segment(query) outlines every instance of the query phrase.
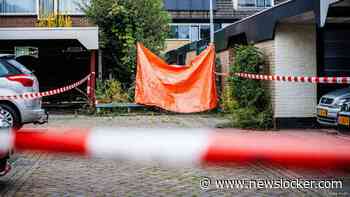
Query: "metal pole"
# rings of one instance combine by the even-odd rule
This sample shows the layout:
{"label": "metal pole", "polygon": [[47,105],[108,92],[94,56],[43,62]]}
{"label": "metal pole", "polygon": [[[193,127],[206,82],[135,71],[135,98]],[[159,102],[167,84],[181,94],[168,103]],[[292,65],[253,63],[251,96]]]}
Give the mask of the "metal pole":
{"label": "metal pole", "polygon": [[213,6],[214,8],[213,4],[213,0],[210,0],[210,42],[213,43],[214,43],[214,15]]}

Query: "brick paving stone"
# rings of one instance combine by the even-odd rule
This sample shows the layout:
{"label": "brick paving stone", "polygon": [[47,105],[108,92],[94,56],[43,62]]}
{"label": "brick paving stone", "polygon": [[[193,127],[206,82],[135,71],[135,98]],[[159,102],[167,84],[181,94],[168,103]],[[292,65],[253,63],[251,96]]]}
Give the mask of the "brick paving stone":
{"label": "brick paving stone", "polygon": [[[242,166],[233,164],[226,166],[207,166],[188,168],[173,168],[161,166],[154,164],[137,164],[123,161],[99,160],[89,160],[84,158],[65,155],[54,156],[42,153],[21,153],[13,155],[12,161],[14,165],[14,169],[8,176],[0,178],[0,196],[48,196],[52,197],[71,196],[153,196],[182,196],[186,197],[205,196],[323,196],[349,196],[350,177],[348,172],[330,172],[326,170],[311,171],[286,169],[282,167],[272,167],[261,164],[253,164]],[[81,127],[104,126],[125,127],[196,128],[200,127],[213,128],[217,124],[228,121],[217,116],[186,115],[186,116],[173,115],[167,116],[128,116],[108,118],[103,117],[65,116],[52,116],[48,127]],[[326,190],[276,189],[226,189],[218,190],[212,186],[206,191],[200,189],[199,182],[204,176],[213,179],[245,179],[249,180],[256,179],[266,180],[293,179],[299,178],[308,179],[332,179],[339,178],[343,180],[346,185],[345,189],[332,191]]]}

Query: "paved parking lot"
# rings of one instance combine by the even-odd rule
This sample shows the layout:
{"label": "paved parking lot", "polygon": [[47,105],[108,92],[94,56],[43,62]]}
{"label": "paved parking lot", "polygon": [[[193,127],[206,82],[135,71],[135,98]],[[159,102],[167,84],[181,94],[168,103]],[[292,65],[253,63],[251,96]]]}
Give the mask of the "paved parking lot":
{"label": "paved parking lot", "polygon": [[[282,167],[271,167],[257,163],[241,166],[234,164],[227,166],[205,166],[193,168],[173,168],[161,166],[154,164],[138,164],[122,161],[98,160],[92,160],[64,155],[56,156],[40,153],[20,153],[13,156],[14,169],[9,175],[0,179],[0,196],[350,196],[350,173],[342,171],[337,172],[320,169],[314,171],[304,170],[286,169]],[[179,116],[175,115],[153,116],[120,116],[111,118],[106,117],[63,116],[52,116],[49,124],[40,127],[90,127],[99,126],[156,128],[211,128],[226,121],[224,118],[213,115],[187,115]],[[290,180],[294,179],[315,180],[343,180],[343,189],[332,190],[324,189],[246,189],[216,189],[214,185],[210,185],[208,190],[201,189],[200,182],[205,177],[212,179],[261,180]],[[320,131],[306,131],[310,132],[322,132]]]}

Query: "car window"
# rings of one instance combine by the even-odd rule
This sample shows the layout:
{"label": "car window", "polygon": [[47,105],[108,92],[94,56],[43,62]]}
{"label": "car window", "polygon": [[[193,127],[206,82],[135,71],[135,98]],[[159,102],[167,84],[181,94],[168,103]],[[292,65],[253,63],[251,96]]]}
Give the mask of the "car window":
{"label": "car window", "polygon": [[10,64],[6,61],[2,61],[3,68],[6,69],[7,73],[6,72],[3,76],[13,75],[24,74],[23,72],[14,66]]}
{"label": "car window", "polygon": [[14,66],[18,69],[24,73],[22,74],[29,74],[33,73],[29,70],[23,65],[17,61],[13,59],[9,59],[11,60],[7,60],[7,62]]}
{"label": "car window", "polygon": [[8,75],[8,71],[3,63],[0,61],[0,77],[3,77]]}

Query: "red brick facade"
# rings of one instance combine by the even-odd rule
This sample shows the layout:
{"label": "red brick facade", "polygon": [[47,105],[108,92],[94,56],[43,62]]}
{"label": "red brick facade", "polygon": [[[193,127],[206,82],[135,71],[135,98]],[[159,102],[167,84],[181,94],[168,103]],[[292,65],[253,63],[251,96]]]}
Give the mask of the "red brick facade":
{"label": "red brick facade", "polygon": [[[35,27],[36,25],[37,20],[37,16],[33,16],[0,16],[0,27]],[[73,24],[73,27],[85,27],[94,26],[93,23],[89,22],[89,21],[86,17],[82,16],[71,16]]]}

